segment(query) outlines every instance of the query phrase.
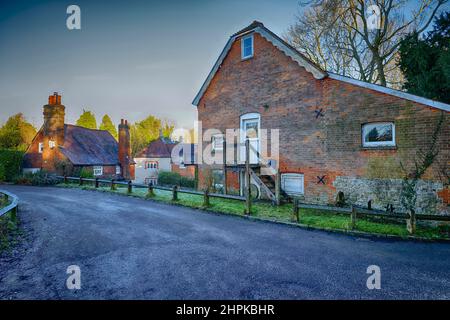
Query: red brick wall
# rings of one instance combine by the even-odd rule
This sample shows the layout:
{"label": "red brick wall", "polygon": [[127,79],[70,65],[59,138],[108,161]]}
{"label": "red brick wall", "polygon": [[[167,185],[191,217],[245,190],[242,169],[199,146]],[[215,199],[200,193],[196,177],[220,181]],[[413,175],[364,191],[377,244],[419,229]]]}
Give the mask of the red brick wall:
{"label": "red brick wall", "polygon": [[[322,80],[318,80],[258,34],[254,34],[254,57],[246,61],[241,61],[240,42],[236,40],[198,105],[198,116],[205,130],[209,128],[224,130],[228,128],[239,128],[240,115],[251,112],[258,112],[261,116],[261,128],[280,128],[280,172],[297,172],[305,174],[305,199],[315,202],[333,201],[336,193],[333,183],[337,176],[349,176],[367,178],[401,178],[400,161],[409,168],[417,151],[428,145],[440,114],[439,110],[375,91],[328,78]],[[389,150],[368,150],[361,147],[361,127],[365,122],[394,121],[396,128],[396,139],[397,147]],[[448,166],[450,155],[450,115],[446,113],[442,132],[439,143],[440,152],[437,160],[425,175],[425,179],[438,180],[439,170],[438,163]],[[316,119],[314,110],[322,108],[325,116]],[[317,176],[326,176],[325,185],[317,183]],[[205,167],[200,166],[200,171]]]}
{"label": "red brick wall", "polygon": [[173,164],[172,162],[171,167],[172,172],[175,172],[180,174],[181,176],[193,179],[195,179],[195,166],[193,165],[185,166],[185,168],[180,168],[177,164]]}

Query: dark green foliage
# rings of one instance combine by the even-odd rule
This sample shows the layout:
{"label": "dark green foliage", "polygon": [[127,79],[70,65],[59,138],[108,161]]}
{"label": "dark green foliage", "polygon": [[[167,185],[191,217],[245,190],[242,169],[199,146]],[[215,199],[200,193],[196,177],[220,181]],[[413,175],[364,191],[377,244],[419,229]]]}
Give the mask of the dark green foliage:
{"label": "dark green foliage", "polygon": [[399,66],[406,79],[404,87],[408,92],[443,102],[450,103],[450,12],[445,12],[435,19],[434,29],[423,38],[416,33],[411,34],[401,41],[399,50],[400,54]]}
{"label": "dark green foliage", "polygon": [[72,174],[76,177],[87,178],[94,178],[93,171],[87,168],[81,167],[81,168],[79,167],[73,170],[74,174]]}
{"label": "dark green foliage", "polygon": [[11,181],[20,174],[22,160],[23,158],[23,152],[19,151],[9,150],[0,150],[0,181]]}
{"label": "dark green foliage", "polygon": [[17,184],[28,185],[41,186],[50,185],[54,185],[58,183],[58,180],[57,180],[55,175],[48,172],[44,170],[41,170],[35,173],[27,173],[20,176],[16,177],[15,182]]}
{"label": "dark green foliage", "polygon": [[173,172],[161,171],[163,172],[159,172],[158,179],[158,184],[163,185],[173,186],[175,185],[187,188],[195,188],[195,179],[193,179],[181,176],[179,173]]}

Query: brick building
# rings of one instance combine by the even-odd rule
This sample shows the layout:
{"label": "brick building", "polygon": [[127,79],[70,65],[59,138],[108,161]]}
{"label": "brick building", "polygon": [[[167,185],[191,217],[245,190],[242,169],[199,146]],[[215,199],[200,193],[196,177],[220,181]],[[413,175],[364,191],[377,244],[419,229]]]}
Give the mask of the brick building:
{"label": "brick building", "polygon": [[83,169],[98,178],[134,179],[134,163],[131,157],[131,151],[129,127],[127,121],[121,120],[119,127],[119,142],[116,141],[108,131],[100,130],[94,130],[65,123],[65,106],[61,104],[61,96],[55,93],[49,97],[48,104],[43,107],[44,122],[25,154],[22,167],[24,172],[35,172],[42,169],[59,174],[76,175]]}
{"label": "brick building", "polygon": [[[450,127],[450,105],[345,77],[322,70],[256,20],[248,27],[231,36],[225,47],[193,102],[198,111],[198,118],[202,123],[202,131],[213,128],[220,130],[223,135],[226,129],[240,129],[245,133],[236,138],[242,144],[248,137],[256,150],[261,151],[260,129],[279,129],[279,158],[277,162],[282,189],[289,195],[300,197],[304,202],[324,204],[334,203],[338,192],[342,191],[350,203],[365,206],[371,200],[374,208],[382,208],[391,203],[397,210],[402,211],[400,195],[403,177],[412,171],[417,154],[427,150],[433,141],[433,135],[441,120],[441,129],[437,138],[438,156],[419,182],[417,205],[419,213],[449,213]],[[242,193],[244,183],[242,167],[243,156],[241,151],[237,151],[235,162],[227,162],[226,179],[228,190]],[[205,187],[206,178],[211,172],[223,170],[223,166],[199,164],[200,187]],[[251,163],[256,173],[262,178],[260,171],[261,161],[257,159]],[[255,182],[255,192],[263,193]],[[269,131],[268,148],[270,154],[271,140]],[[200,150],[205,150],[208,144],[204,142]],[[215,152],[223,152],[220,146]]]}

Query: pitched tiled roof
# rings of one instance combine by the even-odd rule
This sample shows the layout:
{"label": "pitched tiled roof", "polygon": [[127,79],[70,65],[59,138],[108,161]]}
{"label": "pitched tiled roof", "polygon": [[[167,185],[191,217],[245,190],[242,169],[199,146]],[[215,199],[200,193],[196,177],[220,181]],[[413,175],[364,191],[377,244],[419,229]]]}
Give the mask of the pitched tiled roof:
{"label": "pitched tiled roof", "polygon": [[61,152],[65,155],[72,164],[77,165],[115,165],[119,164],[118,153],[118,143],[108,131],[89,129],[77,126],[67,124],[64,126],[65,130],[64,146],[60,147]]}
{"label": "pitched tiled roof", "polygon": [[152,142],[134,157],[136,158],[171,158],[171,154],[172,150],[176,144],[176,143],[167,138],[161,137]]}

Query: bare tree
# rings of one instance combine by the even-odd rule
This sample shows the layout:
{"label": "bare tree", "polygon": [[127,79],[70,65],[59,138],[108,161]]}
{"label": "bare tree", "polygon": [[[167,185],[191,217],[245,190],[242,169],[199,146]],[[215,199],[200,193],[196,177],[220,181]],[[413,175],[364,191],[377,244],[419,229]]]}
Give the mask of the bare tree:
{"label": "bare tree", "polygon": [[377,83],[386,86],[400,87],[402,79],[396,62],[397,52],[401,39],[413,30],[422,33],[429,25],[439,9],[447,0],[353,0],[317,0],[300,3],[300,7],[308,5],[302,14],[298,15],[296,23],[288,29],[285,39],[307,56],[326,70],[340,74],[350,76],[366,82]]}

